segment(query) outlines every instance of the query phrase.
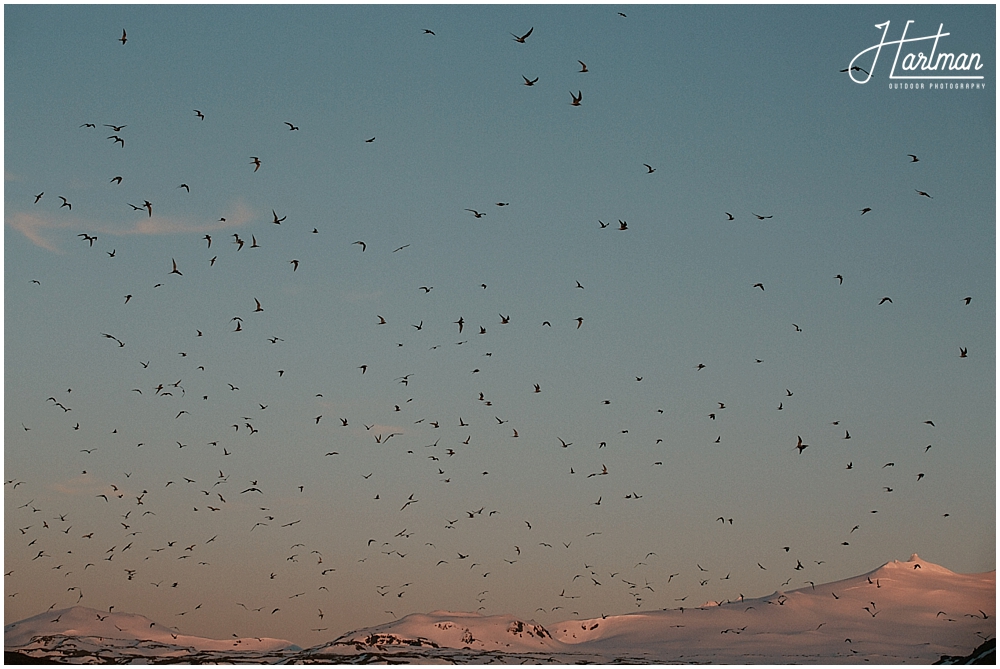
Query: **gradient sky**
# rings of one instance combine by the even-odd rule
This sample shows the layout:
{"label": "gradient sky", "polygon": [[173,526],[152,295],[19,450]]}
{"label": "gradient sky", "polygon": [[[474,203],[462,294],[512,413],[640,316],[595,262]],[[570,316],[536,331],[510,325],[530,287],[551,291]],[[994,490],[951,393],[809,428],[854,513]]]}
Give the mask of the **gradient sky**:
{"label": "gradient sky", "polygon": [[[855,575],[912,553],[961,573],[995,569],[995,223],[996,211],[995,6],[976,6],[119,6],[5,5],[5,623],[73,604],[135,612],[194,635],[281,637],[305,646],[413,612],[439,609],[510,613],[541,622],[750,597]],[[882,36],[876,25],[890,20],[888,39],[897,39],[909,19],[911,37],[945,30],[937,51],[981,54],[985,90],[889,90],[892,48],[886,47],[864,86],[839,71]]]}

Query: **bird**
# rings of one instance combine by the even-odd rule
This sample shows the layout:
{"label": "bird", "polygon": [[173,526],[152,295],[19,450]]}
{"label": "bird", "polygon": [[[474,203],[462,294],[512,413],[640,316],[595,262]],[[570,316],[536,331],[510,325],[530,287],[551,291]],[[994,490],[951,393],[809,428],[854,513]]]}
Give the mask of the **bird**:
{"label": "bird", "polygon": [[187,183],[182,183],[176,188],[183,188],[187,191],[185,192],[190,192],[190,188]]}
{"label": "bird", "polygon": [[182,274],[178,269],[176,262],[173,258],[172,261],[173,268],[170,274],[175,274],[183,276],[182,275]]}
{"label": "bird", "polygon": [[834,276],[835,279],[838,279],[840,285],[844,284],[843,283],[843,276],[839,274]]}
{"label": "bird", "polygon": [[372,143],[374,142],[376,138],[374,136],[369,139],[365,140],[366,143]]}
{"label": "bird", "polygon": [[122,183],[123,177],[121,176],[116,176],[111,179],[110,179],[109,183],[116,183],[120,185]]}
{"label": "bird", "polygon": [[58,196],[62,201],[63,202],[60,206],[60,208],[64,207],[68,207],[71,211],[72,209],[72,204],[68,202],[66,198],[62,196]]}
{"label": "bird", "polygon": [[509,33],[513,36],[514,40],[520,43],[525,43],[526,39],[531,35],[533,31],[533,26],[529,31],[522,36],[518,36],[513,33]]}
{"label": "bird", "polygon": [[271,221],[275,224],[279,224],[285,220],[286,220],[287,216],[287,215],[283,217],[279,218],[274,210],[272,208],[273,221]]}
{"label": "bird", "polygon": [[861,215],[863,215],[866,213],[870,212],[872,210],[870,207],[866,207],[859,211],[861,211]]}
{"label": "bird", "polygon": [[643,164],[647,169],[647,174],[651,174],[656,171],[656,169],[649,165],[650,164]]}
{"label": "bird", "polygon": [[727,216],[729,221],[735,220],[735,218],[731,213],[727,212],[725,212],[726,216]]}
{"label": "bird", "polygon": [[127,36],[126,31],[123,27],[122,36],[116,40],[121,42],[123,46],[125,45],[127,41]]}
{"label": "bird", "polygon": [[966,358],[967,356],[967,348],[963,347],[960,347],[960,358]]}
{"label": "bird", "polygon": [[583,73],[589,72],[589,71],[586,64],[582,61],[578,60],[578,64],[579,62],[581,66],[581,68],[578,72]]}
{"label": "bird", "polygon": [[143,207],[147,209],[148,213],[148,216],[151,217],[152,215],[152,207],[151,203],[147,200],[144,200],[144,203]]}
{"label": "bird", "polygon": [[522,75],[522,77],[524,80],[524,85],[527,86],[532,86],[540,79],[537,77],[532,80],[527,78],[526,76]]}
{"label": "bird", "polygon": [[579,329],[582,325],[583,320],[585,320],[581,317],[579,317],[575,319],[577,323],[577,329]]}
{"label": "bird", "polygon": [[798,437],[798,442],[796,446],[797,450],[798,448],[798,453],[801,454],[804,449],[808,447],[808,444],[804,444],[802,440],[801,436]]}
{"label": "bird", "polygon": [[918,190],[914,189],[918,195],[933,199],[928,193],[923,191]]}
{"label": "bird", "polygon": [[887,296],[882,298],[881,299],[878,303],[880,305],[884,304],[886,302],[892,303],[892,301],[890,297]]}
{"label": "bird", "polygon": [[44,191],[34,196],[34,204],[37,204],[44,194]]}
{"label": "bird", "polygon": [[288,262],[293,265],[293,272],[297,270],[299,265],[300,260],[294,259]]}
{"label": "bird", "polygon": [[471,209],[466,208],[465,210],[470,212],[473,213],[474,217],[478,219],[486,215],[485,213],[478,212],[477,210]]}
{"label": "bird", "polygon": [[839,71],[845,73],[852,71],[860,71],[872,76],[868,71],[863,68],[859,66],[852,66]]}
{"label": "bird", "polygon": [[761,283],[755,283],[752,287],[759,288],[763,291],[765,290],[764,287],[765,286]]}
{"label": "bird", "polygon": [[367,246],[365,242],[363,241],[357,241],[351,244],[354,245],[360,245],[362,248],[362,252],[364,252],[365,251]]}
{"label": "bird", "polygon": [[968,305],[971,303],[972,297],[965,297],[963,299],[966,305]]}
{"label": "bird", "polygon": [[257,157],[251,157],[251,164],[254,164],[255,166],[254,172],[258,171],[261,165],[261,160]]}
{"label": "bird", "polygon": [[583,92],[579,91],[574,95],[571,90],[572,103],[569,103],[573,106],[581,106],[582,97],[582,93]]}
{"label": "bird", "polygon": [[911,159],[911,163],[919,162],[919,159],[916,155],[912,154],[907,154]]}
{"label": "bird", "polygon": [[300,127],[296,126],[289,122],[284,122],[285,124],[289,126],[289,130],[292,131],[300,129],[298,128]]}
{"label": "bird", "polygon": [[199,119],[204,120],[205,118],[204,114],[199,110],[195,109],[194,112],[199,118]]}
{"label": "bird", "polygon": [[423,29],[423,34],[436,35],[432,30],[427,29]]}
{"label": "bird", "polygon": [[763,220],[773,218],[773,215],[769,215],[765,216],[754,214],[756,213],[750,212],[759,220]]}

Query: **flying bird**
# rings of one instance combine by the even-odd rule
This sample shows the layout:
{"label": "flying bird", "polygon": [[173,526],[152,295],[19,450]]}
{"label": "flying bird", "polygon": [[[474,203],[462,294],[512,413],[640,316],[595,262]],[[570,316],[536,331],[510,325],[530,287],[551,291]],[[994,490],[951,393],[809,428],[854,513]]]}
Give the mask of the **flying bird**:
{"label": "flying bird", "polygon": [[916,155],[912,154],[907,154],[911,159],[911,163],[914,163],[919,161],[919,159]]}
{"label": "flying bird", "polygon": [[533,86],[539,79],[537,76],[534,80],[529,80],[526,76],[522,75],[522,77],[524,80],[524,85],[527,86]]}
{"label": "flying bird", "polygon": [[808,444],[804,444],[800,436],[798,438],[798,442],[796,446],[797,450],[798,448],[798,453],[801,454],[804,449],[808,447]]}
{"label": "flying bird", "polygon": [[204,114],[199,110],[195,109],[194,112],[201,120],[204,120],[205,118]]}
{"label": "flying bird", "polygon": [[170,274],[174,274],[181,275],[182,277],[182,273],[178,270],[176,262],[172,257],[172,262],[173,268]]}
{"label": "flying bird", "polygon": [[254,172],[258,171],[259,167],[261,166],[261,162],[259,158],[257,157],[251,157],[251,164],[254,164],[255,166]]}
{"label": "flying bird", "polygon": [[872,76],[868,71],[863,68],[859,66],[852,66],[839,71],[842,73],[847,73],[851,71],[860,71]]}
{"label": "flying bird", "polygon": [[584,73],[589,72],[589,71],[586,64],[582,61],[578,60],[578,62],[581,66],[581,70],[579,70],[580,73]]}
{"label": "flying bird", "polygon": [[289,126],[289,130],[292,131],[297,130],[300,128],[298,126],[292,125],[294,124],[288,122],[284,122],[285,124]]}
{"label": "flying bird", "polygon": [[572,103],[571,101],[571,106],[580,106],[582,99],[582,92],[578,90],[578,93],[574,95],[571,90]]}
{"label": "flying bird", "polygon": [[533,26],[529,31],[522,36],[518,36],[513,33],[509,33],[513,36],[514,40],[520,43],[525,43],[526,39],[532,34]]}
{"label": "flying bird", "polygon": [[914,189],[918,194],[918,195],[933,199],[929,194],[923,191],[918,190]]}
{"label": "flying bird", "polygon": [[123,29],[122,34],[122,36],[116,40],[121,42],[123,46],[125,45],[127,41],[127,36],[126,31],[127,30]]}
{"label": "flying bird", "polygon": [[647,169],[647,174],[651,174],[657,170],[648,164],[644,164],[644,165]]}

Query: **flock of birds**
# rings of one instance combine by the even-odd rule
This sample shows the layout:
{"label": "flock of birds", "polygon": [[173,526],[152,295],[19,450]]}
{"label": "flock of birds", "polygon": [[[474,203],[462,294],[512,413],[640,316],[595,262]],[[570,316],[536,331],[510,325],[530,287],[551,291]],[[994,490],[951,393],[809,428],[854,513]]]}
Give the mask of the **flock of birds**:
{"label": "flock of birds", "polygon": [[[21,569],[38,569],[40,564],[67,584],[64,599],[52,603],[50,608],[84,601],[83,578],[96,571],[143,589],[145,597],[185,588],[184,579],[173,574],[180,562],[212,570],[209,548],[241,535],[241,542],[258,540],[272,545],[292,535],[275,533],[293,528],[298,532],[281,560],[254,565],[250,588],[262,588],[269,582],[281,582],[290,569],[308,569],[309,576],[286,580],[294,585],[277,600],[251,603],[236,600],[215,605],[237,607],[248,614],[274,616],[306,600],[318,625],[311,631],[325,633],[323,606],[338,594],[332,578],[344,564],[333,562],[314,538],[328,532],[330,527],[313,527],[272,498],[304,492],[305,484],[291,491],[268,488],[265,471],[259,478],[234,478],[231,462],[255,457],[249,443],[268,430],[272,403],[265,395],[243,398],[231,422],[217,426],[199,444],[162,435],[127,435],[135,442],[128,448],[141,450],[154,441],[176,444],[179,468],[186,449],[210,449],[212,464],[164,481],[152,481],[146,472],[120,471],[115,452],[102,459],[103,453],[118,448],[117,428],[107,437],[110,445],[80,450],[83,475],[95,475],[109,483],[93,497],[108,509],[99,519],[86,514],[87,506],[52,509],[21,497],[26,482],[15,477],[6,480],[8,523],[16,522],[17,541],[7,543],[7,556],[17,553],[23,566],[7,571],[9,599],[22,595],[17,585]],[[349,548],[373,573],[393,575],[401,559],[426,559],[435,569],[460,568],[479,577],[485,585],[499,569],[513,569],[529,555],[559,549],[567,551],[602,533],[598,531],[565,542],[533,531],[533,519],[525,519],[520,533],[511,536],[506,555],[477,554],[475,548],[410,530],[426,491],[388,490],[385,481],[381,490],[373,489],[372,503],[392,503],[401,530],[374,527],[366,545]],[[351,436],[338,438],[341,444],[355,440],[370,446],[404,442],[405,454],[424,460],[422,465],[411,464],[413,481],[427,467],[444,487],[457,480],[450,464],[469,452],[472,440],[504,438],[524,440],[515,417],[504,417],[492,397],[481,391],[473,403],[463,402],[466,411],[453,416],[416,418],[404,432],[383,427],[376,416],[317,413],[300,419],[315,427],[333,425]],[[239,396],[241,382],[212,377],[213,360],[186,361],[188,351],[150,354],[141,342],[133,344],[109,327],[98,335],[113,345],[116,366],[139,368],[141,383],[125,390],[148,404],[156,414],[181,424],[199,409],[199,403],[213,401],[218,393]],[[658,554],[652,550],[634,564],[603,571],[583,558],[577,571],[565,579],[550,606],[539,611],[578,614],[576,599],[601,597],[600,588],[615,583],[640,609],[652,594],[684,576],[700,587],[730,579],[730,571],[715,573],[699,564],[677,566],[674,572],[653,560]],[[169,281],[185,282],[187,268],[197,264],[215,267],[221,253],[235,254],[265,247],[266,232],[258,227],[254,233],[230,232],[227,247],[220,248],[219,235],[203,234],[206,253],[200,257],[163,257],[154,290]],[[243,513],[252,506],[253,523],[239,525],[224,521],[215,525],[225,529],[210,537],[193,537],[194,530],[172,525],[175,536],[164,536],[157,513],[179,512],[180,504],[194,510],[187,513],[225,515],[237,500]],[[409,322],[411,337],[425,330],[450,331],[462,345],[500,329],[516,326],[517,315],[499,313],[494,325],[467,322],[456,304],[455,320],[445,323]],[[75,409],[74,400],[82,393],[71,388],[39,400],[53,407],[52,420],[71,435],[100,421]],[[804,570],[822,565],[825,560],[803,561],[791,554],[792,546],[780,546],[772,561],[747,557],[761,570],[789,575],[775,580],[778,587],[812,582],[792,579]],[[259,333],[251,319],[273,307],[248,293],[239,307],[241,312],[226,322],[229,333]],[[439,523],[444,530],[454,530],[504,514],[504,509],[483,507],[457,510]],[[591,506],[607,506],[614,498],[633,503],[646,496],[632,490],[622,491],[610,484],[595,488]],[[291,336],[281,332],[253,341],[233,338],[234,354],[252,351],[255,346],[292,346]],[[569,464],[564,475],[610,481],[614,470],[603,462],[598,466]],[[126,247],[105,249],[104,236],[88,231],[77,235],[86,252],[101,251],[111,259],[127,253]],[[378,584],[370,594],[373,601],[401,601],[413,584]],[[559,438],[555,448],[576,450],[589,447],[599,455],[614,449],[609,436],[588,446]],[[126,150],[129,124],[104,123],[111,133],[106,138],[116,150]],[[571,332],[586,328],[587,316],[577,316],[560,321],[546,320],[531,326],[543,328],[564,327]],[[267,179],[266,158],[249,155],[245,168],[248,178]],[[400,368],[392,381],[407,391],[421,387],[419,377]],[[273,208],[267,226],[277,235],[295,224]],[[115,298],[123,309],[133,308],[136,301],[156,299],[150,290],[140,297],[138,290]],[[33,449],[32,426],[21,422],[23,438],[8,444],[8,449]],[[801,435],[789,435],[788,454],[806,456],[810,446]],[[342,446],[313,455],[312,467],[320,467],[346,452]],[[153,219],[154,203],[143,197],[141,204],[125,203],[133,211]],[[276,384],[289,383],[288,369],[259,369]],[[300,256],[281,259],[296,277],[307,274]],[[202,608],[196,592],[188,590],[190,605],[175,614],[180,617]],[[219,335],[220,327],[191,327],[193,339]],[[616,225],[596,220],[595,228],[629,232],[628,222],[619,219]],[[407,406],[414,398],[390,402],[394,415],[412,415]],[[372,336],[391,322],[381,314],[371,314]],[[775,398],[775,409],[783,412],[795,393],[788,388],[781,398]],[[525,380],[524,393],[545,393],[544,382]],[[371,378],[372,361],[357,361],[358,378]],[[696,605],[692,591],[673,599],[675,607]],[[709,420],[716,421],[728,407],[725,401],[705,412]],[[345,246],[358,246],[357,253],[372,253],[366,240],[344,241]],[[484,588],[475,596],[480,610],[487,610],[489,588]],[[476,220],[493,212],[458,206],[455,211],[466,211]],[[30,204],[35,207],[47,207],[46,190],[39,191]],[[845,547],[865,523],[861,519],[842,538]],[[533,33],[533,27],[522,34],[510,33],[516,43],[525,45]],[[57,211],[73,212],[73,203],[60,194]],[[379,607],[392,617],[407,612],[398,605]],[[306,132],[290,121],[275,121],[289,132]],[[177,363],[188,366],[183,379],[172,378]],[[582,106],[583,92],[570,92],[572,106]],[[384,453],[377,467],[396,468],[396,464]],[[206,113],[194,108],[191,122],[206,122]],[[733,525],[735,519],[727,514],[714,519],[723,526]],[[199,184],[184,182],[173,188],[189,193]],[[875,306],[891,308],[892,296],[881,296]],[[834,422],[846,440],[852,439],[849,426]],[[536,86],[540,78],[522,75],[524,86]],[[759,222],[771,220],[775,214],[749,213]],[[435,286],[422,285],[411,289],[428,296]],[[125,173],[109,179],[118,187],[129,178]],[[720,221],[738,220],[734,213],[720,211]],[[706,363],[692,361],[692,375],[706,368]],[[323,392],[318,392],[302,401],[323,402]],[[747,283],[750,290],[767,290],[763,282]],[[842,286],[846,278],[839,273],[828,280]],[[925,478],[925,471],[914,472],[913,486]],[[955,357],[968,358],[968,348],[961,346]],[[97,123],[81,123],[83,130],[98,130]],[[643,163],[646,176],[656,173],[656,167]],[[665,458],[650,462],[649,467],[665,467]],[[391,250],[394,255],[410,247],[408,242]],[[955,300],[969,307],[973,298],[966,296]],[[853,459],[842,463],[847,471],[855,468]],[[378,469],[359,475],[367,482]],[[914,188],[918,196],[931,199],[927,192]],[[886,494],[895,492],[895,484],[883,487]],[[126,30],[117,41],[126,47]],[[591,71],[582,60],[579,73]],[[795,332],[803,332],[798,324],[788,323]],[[500,211],[511,202],[495,202]],[[861,217],[873,211],[871,207],[862,208]],[[896,467],[894,462],[886,462],[881,469]],[[101,597],[93,591],[87,603]],[[573,290],[586,290],[578,280]],[[488,360],[492,352],[476,353]],[[911,164],[921,160],[910,153]],[[484,373],[477,366],[469,374]],[[321,235],[318,226],[308,233]],[[488,468],[477,476],[489,477]],[[44,282],[31,279],[40,289]],[[9,389],[17,392],[16,379]],[[281,438],[272,431],[267,438]]]}

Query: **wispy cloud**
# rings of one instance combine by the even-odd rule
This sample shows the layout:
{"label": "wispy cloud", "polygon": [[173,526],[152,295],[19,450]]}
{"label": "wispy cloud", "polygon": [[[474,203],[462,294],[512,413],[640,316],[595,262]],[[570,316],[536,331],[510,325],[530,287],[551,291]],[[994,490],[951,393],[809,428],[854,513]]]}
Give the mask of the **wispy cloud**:
{"label": "wispy cloud", "polygon": [[141,218],[133,224],[126,226],[111,225],[106,222],[94,222],[75,217],[57,217],[25,212],[16,212],[6,221],[12,228],[23,234],[35,245],[56,253],[63,253],[51,238],[51,232],[65,229],[84,231],[90,234],[101,234],[111,236],[144,235],[167,235],[191,233],[207,233],[242,226],[252,221],[255,213],[243,203],[239,202],[232,205],[226,216],[215,222],[193,221],[182,218],[166,217],[157,215]]}
{"label": "wispy cloud", "polygon": [[124,494],[127,492],[120,489],[115,493],[115,489],[112,485],[89,474],[83,474],[64,481],[56,481],[51,484],[51,488],[56,491],[63,494],[73,496],[97,496],[101,494],[106,494],[110,496],[112,493],[119,494]]}
{"label": "wispy cloud", "polygon": [[98,230],[111,235],[128,235],[132,234],[149,235],[161,235],[191,233],[204,233],[236,227],[244,225],[253,219],[254,213],[242,203],[236,203],[228,215],[215,222],[193,222],[185,219],[157,216],[143,218],[130,227],[124,228],[107,228]]}
{"label": "wispy cloud", "polygon": [[17,212],[6,221],[14,229],[25,235],[30,241],[38,246],[57,253],[62,252],[43,234],[47,231],[76,227],[74,222],[56,221],[47,217],[29,213]]}

